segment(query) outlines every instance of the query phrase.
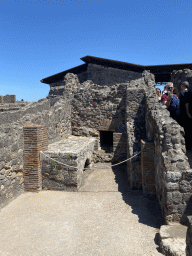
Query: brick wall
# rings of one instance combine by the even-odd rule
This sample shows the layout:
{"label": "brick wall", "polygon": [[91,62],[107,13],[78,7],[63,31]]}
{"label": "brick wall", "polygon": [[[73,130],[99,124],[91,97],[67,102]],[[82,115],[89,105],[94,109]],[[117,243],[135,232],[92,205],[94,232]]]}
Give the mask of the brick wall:
{"label": "brick wall", "polygon": [[148,142],[141,140],[141,162],[142,180],[142,185],[143,193],[146,194],[155,194],[155,177],[154,172],[155,174],[154,165],[154,143],[152,142]]}
{"label": "brick wall", "polygon": [[48,143],[47,129],[40,125],[30,125],[32,126],[28,126],[24,127],[24,183],[25,191],[38,191],[42,189],[42,183],[41,166],[40,155],[40,151],[47,150],[48,148]]}
{"label": "brick wall", "polygon": [[128,134],[124,133],[113,133],[113,151],[118,151],[120,153],[126,153],[127,151],[127,137],[126,135]]}

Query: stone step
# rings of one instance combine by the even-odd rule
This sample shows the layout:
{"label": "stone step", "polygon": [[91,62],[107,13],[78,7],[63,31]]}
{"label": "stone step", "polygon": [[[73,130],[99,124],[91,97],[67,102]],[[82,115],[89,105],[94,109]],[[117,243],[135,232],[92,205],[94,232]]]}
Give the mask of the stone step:
{"label": "stone step", "polygon": [[185,256],[186,254],[186,238],[187,226],[182,225],[179,223],[169,223],[169,225],[162,225],[160,229],[159,236],[159,245],[161,249],[163,254],[167,256]]}

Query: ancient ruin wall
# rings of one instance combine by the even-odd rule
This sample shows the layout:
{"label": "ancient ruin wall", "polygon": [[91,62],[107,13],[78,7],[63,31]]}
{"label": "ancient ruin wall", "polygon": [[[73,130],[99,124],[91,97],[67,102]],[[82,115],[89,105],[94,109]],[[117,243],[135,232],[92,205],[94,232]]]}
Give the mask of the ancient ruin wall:
{"label": "ancient ruin wall", "polygon": [[[59,81],[50,84],[50,89],[48,97],[62,96],[62,95],[66,96],[67,92],[66,93],[66,88],[71,88],[75,92],[79,85],[87,81],[92,81],[94,84],[101,85],[109,86],[128,82],[128,81],[137,79],[141,77],[140,73],[124,70],[113,68],[108,67],[90,63],[87,66],[87,70],[78,74],[67,73],[63,79]],[[139,85],[135,84],[136,88]]]}
{"label": "ancient ruin wall", "polygon": [[[145,130],[145,93],[144,88],[145,86],[144,79],[142,78],[138,80],[138,81],[143,89],[142,88],[138,89],[127,89],[126,108],[126,113],[127,135],[127,158],[129,158],[138,153],[141,151],[141,139],[144,139],[146,131]],[[127,162],[127,171],[129,183],[131,188],[134,189],[142,189],[141,166],[141,162],[140,155],[138,155]]]}
{"label": "ancient ruin wall", "polygon": [[77,89],[80,83],[82,83],[87,80],[87,71],[85,71],[78,74],[68,73],[63,77],[65,78],[61,80],[50,84],[50,92],[49,90],[48,98],[51,98],[57,96],[64,96],[65,98],[68,97],[69,91],[71,92],[75,92]]}
{"label": "ancient ruin wall", "polygon": [[[140,88],[144,85],[137,80],[143,75],[134,72],[105,67],[89,63],[87,72],[89,80],[77,86],[78,90],[74,94],[74,98],[72,101],[72,131],[73,135],[95,136],[99,138],[99,131],[112,131],[115,133],[126,134],[126,92],[127,88]],[[114,160],[119,160],[122,158],[126,159],[126,148],[120,153],[120,148],[117,144],[116,150],[114,147]],[[122,144],[122,139],[118,144]]]}
{"label": "ancient ruin wall", "polygon": [[4,96],[0,95],[0,104],[3,104],[3,97]]}
{"label": "ancient ruin wall", "polygon": [[18,111],[13,112],[9,112],[0,113],[0,120],[2,120],[0,127],[0,207],[6,204],[13,198],[19,194],[23,192],[23,149],[24,145],[23,136],[23,126],[26,126],[28,124],[39,124],[48,127],[49,143],[56,141],[66,134],[71,134],[71,108],[69,102],[63,99],[56,99],[53,101],[46,99],[42,99],[27,106],[23,108]]}
{"label": "ancient ruin wall", "polygon": [[3,98],[3,102],[1,103],[15,103],[16,101],[16,95],[5,95]]}
{"label": "ancient ruin wall", "polygon": [[186,223],[186,219],[188,208],[188,202],[192,194],[192,188],[191,183],[192,179],[191,175],[192,171],[189,166],[188,159],[185,154],[186,152],[185,147],[184,132],[182,127],[175,121],[171,118],[169,113],[164,106],[159,103],[158,102],[154,87],[149,85],[146,94],[146,108],[145,112],[146,126],[146,134],[148,141],[153,141],[155,150],[154,154],[155,158],[155,169],[156,191],[164,219],[167,221],[181,221],[182,223]]}
{"label": "ancient ruin wall", "polygon": [[[109,86],[127,83],[132,80],[134,80],[133,81],[138,79],[141,77],[141,73],[124,70],[121,69],[104,66],[99,65],[90,63],[89,65],[88,63],[87,74],[87,80],[91,80],[94,84],[101,85]],[[137,87],[140,85],[136,82],[131,82],[133,83],[129,85],[133,87]]]}
{"label": "ancient ruin wall", "polygon": [[187,81],[188,81],[190,86],[189,90],[192,91],[192,70],[188,69],[183,69],[185,70],[174,70],[171,75],[171,80],[173,83],[175,88],[176,87],[178,90],[179,93],[181,90],[181,86],[182,82]]}

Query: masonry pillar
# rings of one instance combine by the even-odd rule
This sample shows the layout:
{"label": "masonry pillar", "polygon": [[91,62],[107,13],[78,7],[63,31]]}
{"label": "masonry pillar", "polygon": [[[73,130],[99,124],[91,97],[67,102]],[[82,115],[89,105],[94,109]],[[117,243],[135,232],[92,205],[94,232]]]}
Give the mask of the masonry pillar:
{"label": "masonry pillar", "polygon": [[47,129],[40,125],[29,125],[31,126],[24,127],[24,181],[25,191],[40,191],[42,188],[41,163],[40,158],[40,151],[46,150],[48,146],[48,142]]}
{"label": "masonry pillar", "polygon": [[154,194],[156,193],[155,184],[155,177],[154,158],[154,142],[144,142],[142,139],[141,142],[141,162],[142,180],[142,184],[143,194]]}

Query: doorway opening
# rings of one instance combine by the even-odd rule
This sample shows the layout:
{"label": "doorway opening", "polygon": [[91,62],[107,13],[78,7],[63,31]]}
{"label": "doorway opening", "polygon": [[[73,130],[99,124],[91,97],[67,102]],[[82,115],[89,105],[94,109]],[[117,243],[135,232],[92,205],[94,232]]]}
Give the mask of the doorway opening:
{"label": "doorway opening", "polygon": [[111,131],[100,131],[100,147],[103,149],[109,149],[109,148],[113,150],[113,132]]}

